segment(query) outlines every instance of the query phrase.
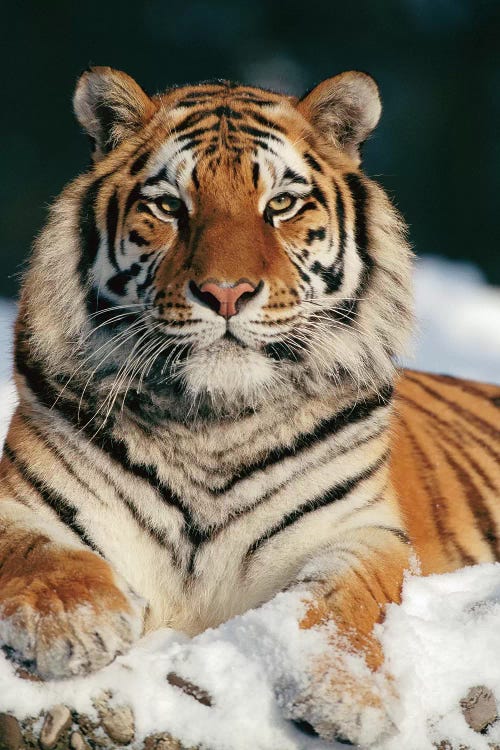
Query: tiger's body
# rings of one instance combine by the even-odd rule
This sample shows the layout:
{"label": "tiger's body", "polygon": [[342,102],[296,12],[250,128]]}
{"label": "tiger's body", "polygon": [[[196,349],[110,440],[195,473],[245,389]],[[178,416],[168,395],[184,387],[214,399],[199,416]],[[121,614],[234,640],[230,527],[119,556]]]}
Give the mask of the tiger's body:
{"label": "tiger's body", "polygon": [[[404,572],[417,559],[423,573],[442,572],[470,563],[497,560],[500,509],[499,388],[412,372],[396,377],[392,361],[404,348],[412,323],[410,260],[402,222],[379,187],[360,173],[358,147],[377,123],[380,107],[375,83],[365,74],[345,74],[320,85],[300,101],[261,90],[218,82],[174,89],[152,100],[125,74],[95,68],[82,76],[75,97],[75,112],[95,143],[95,166],[63,191],[39,240],[25,281],[16,331],[16,379],[20,400],[9,431],[1,464],[0,639],[11,654],[46,678],[85,673],[109,662],[145,630],[167,625],[192,635],[266,601],[283,589],[297,587],[309,604],[301,627],[323,627],[334,621],[338,639],[363,656],[374,674],[384,660],[372,628],[383,616],[385,604],[399,599]],[[334,659],[333,651],[311,667],[307,692],[296,696],[292,717],[309,722],[326,739],[339,732],[354,741],[373,741],[373,711],[379,713],[378,734],[390,729],[375,682],[353,677]]]}

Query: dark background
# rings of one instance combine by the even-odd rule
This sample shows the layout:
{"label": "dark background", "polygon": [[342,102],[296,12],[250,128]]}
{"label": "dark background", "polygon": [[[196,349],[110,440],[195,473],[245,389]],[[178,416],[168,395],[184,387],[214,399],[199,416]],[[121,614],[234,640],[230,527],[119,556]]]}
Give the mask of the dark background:
{"label": "dark background", "polygon": [[500,283],[500,255],[497,238],[500,93],[500,2],[475,0],[279,0],[173,2],[153,0],[144,3],[109,0],[18,0],[2,10],[3,42],[2,87],[3,121],[1,126],[2,168],[0,211],[0,295],[14,295],[33,236],[43,224],[47,206],[65,184],[88,164],[87,143],[72,116],[71,101],[75,78],[90,62],[125,69],[152,93],[174,84],[221,76],[299,94],[323,78],[354,67],[371,73],[381,85],[384,107],[383,121],[365,149],[365,170],[384,184],[410,223],[412,240],[417,251],[477,262],[492,283]]}

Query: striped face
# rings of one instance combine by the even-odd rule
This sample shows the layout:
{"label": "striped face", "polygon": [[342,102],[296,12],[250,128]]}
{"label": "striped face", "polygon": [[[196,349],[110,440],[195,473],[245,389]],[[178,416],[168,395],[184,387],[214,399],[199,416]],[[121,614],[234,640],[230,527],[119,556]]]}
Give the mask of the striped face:
{"label": "striped face", "polygon": [[[408,326],[407,254],[397,218],[379,188],[359,173],[358,146],[379,119],[380,107],[375,83],[363,74],[345,74],[322,84],[300,102],[259,89],[220,83],[179,88],[150,100],[130,78],[104,68],[83,75],[75,96],[76,113],[96,143],[96,164],[81,204],[80,233],[83,239],[80,267],[83,282],[92,289],[88,303],[91,314],[106,309],[109,323],[99,333],[115,334],[134,318],[132,358],[138,362],[135,374],[143,380],[159,372],[195,397],[203,393],[248,407],[287,381],[322,382],[326,379],[357,378],[374,369],[385,370],[399,345],[399,333],[389,332],[399,318]],[[381,260],[386,274],[382,279],[377,261]]]}

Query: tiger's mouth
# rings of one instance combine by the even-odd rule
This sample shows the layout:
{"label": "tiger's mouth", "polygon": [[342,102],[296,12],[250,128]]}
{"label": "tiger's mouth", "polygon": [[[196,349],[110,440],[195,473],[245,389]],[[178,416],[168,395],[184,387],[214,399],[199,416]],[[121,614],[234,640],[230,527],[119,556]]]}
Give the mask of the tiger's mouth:
{"label": "tiger's mouth", "polygon": [[221,341],[225,342],[229,342],[238,346],[244,349],[248,347],[247,343],[245,342],[232,332],[228,327],[226,331],[221,338]]}
{"label": "tiger's mouth", "polygon": [[172,378],[191,402],[196,403],[201,399],[208,398],[212,408],[221,411],[233,408],[256,408],[262,401],[264,395],[270,392],[276,393],[283,380],[276,362],[263,348],[257,349],[249,346],[235,335],[228,331],[215,341],[202,348],[192,348],[183,358],[176,362],[171,373]]}

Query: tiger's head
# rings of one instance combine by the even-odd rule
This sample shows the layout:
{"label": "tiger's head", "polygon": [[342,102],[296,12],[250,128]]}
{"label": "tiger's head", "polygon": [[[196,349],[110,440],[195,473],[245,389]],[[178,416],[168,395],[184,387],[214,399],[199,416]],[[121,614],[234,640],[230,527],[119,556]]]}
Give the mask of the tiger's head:
{"label": "tiger's head", "polygon": [[343,384],[358,388],[387,382],[392,376],[393,360],[403,349],[411,324],[410,256],[401,220],[380,187],[360,172],[360,147],[379,121],[381,106],[376,83],[365,73],[349,72],[324,81],[301,99],[222,81],[177,87],[151,98],[127,74],[99,66],[82,74],[73,97],[76,116],[93,143],[93,167],[65,190],[53,208],[51,220],[38,240],[22,303],[34,342],[56,371],[72,371],[122,390],[172,394],[219,412],[258,408],[268,399],[300,389],[313,392]]}

